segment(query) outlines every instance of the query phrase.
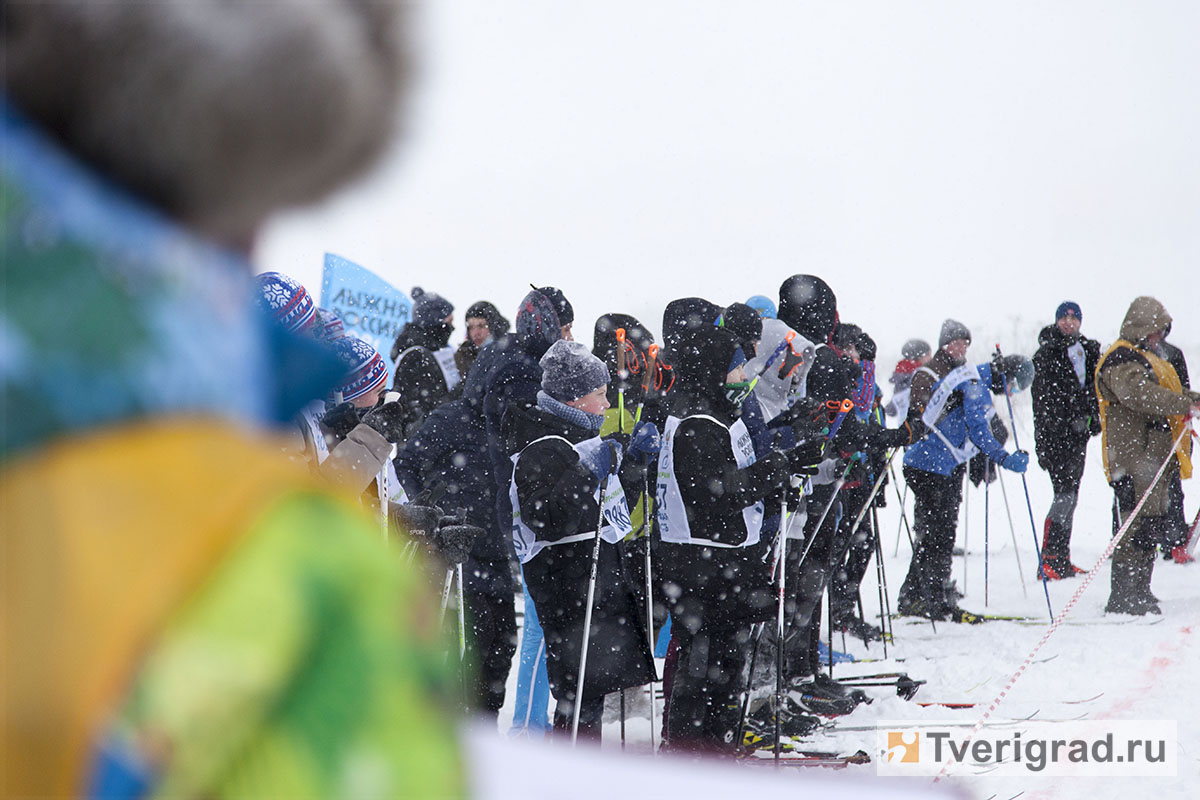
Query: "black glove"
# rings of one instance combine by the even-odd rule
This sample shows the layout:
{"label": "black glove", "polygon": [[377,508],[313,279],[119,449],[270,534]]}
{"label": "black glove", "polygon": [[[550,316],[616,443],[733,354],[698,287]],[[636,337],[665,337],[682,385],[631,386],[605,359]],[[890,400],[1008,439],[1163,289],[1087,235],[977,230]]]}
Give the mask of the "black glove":
{"label": "black glove", "polygon": [[910,445],[910,429],[903,425],[898,428],[875,428],[871,430],[868,439],[868,447],[875,450],[884,451],[898,447]]}
{"label": "black glove", "polygon": [[450,563],[459,564],[465,562],[469,557],[475,540],[486,533],[484,529],[477,526],[465,524],[457,517],[444,517],[435,534],[434,541],[435,546]]}
{"label": "black glove", "polygon": [[808,476],[815,474],[822,459],[826,442],[822,439],[816,439],[800,444],[784,453],[788,463],[788,469],[791,474]]}
{"label": "black glove", "polygon": [[382,435],[391,443],[401,443],[404,439],[404,410],[399,402],[394,401],[383,403],[372,408],[360,420]]}
{"label": "black glove", "polygon": [[1089,423],[1088,429],[1091,436],[1096,436],[1102,434],[1102,426],[1098,416],[1092,416],[1088,417]]}
{"label": "black glove", "polygon": [[839,451],[843,453],[852,453],[865,449],[868,444],[868,439],[870,431],[869,427],[858,419],[852,411],[844,417],[840,426],[832,441]]}
{"label": "black glove", "polygon": [[431,505],[418,505],[411,503],[407,504],[392,504],[389,510],[391,519],[396,526],[406,531],[413,537],[433,537],[444,512],[439,508]]}
{"label": "black glove", "polygon": [[330,408],[321,418],[321,423],[340,439],[344,439],[361,421],[357,410],[351,402],[344,402]]}

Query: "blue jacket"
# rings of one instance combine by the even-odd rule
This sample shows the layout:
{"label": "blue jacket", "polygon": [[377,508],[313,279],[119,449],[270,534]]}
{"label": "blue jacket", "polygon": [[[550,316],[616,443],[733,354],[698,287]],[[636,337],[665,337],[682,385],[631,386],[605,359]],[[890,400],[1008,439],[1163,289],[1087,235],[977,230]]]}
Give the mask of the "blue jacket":
{"label": "blue jacket", "polygon": [[[991,380],[990,364],[977,365],[979,380],[969,382],[955,390],[946,404],[947,411],[936,427],[955,448],[965,448],[968,441],[994,461],[1001,462],[1008,453],[991,432],[990,421],[994,411],[989,391]],[[904,458],[904,465],[927,472],[948,475],[965,460],[956,455],[935,432],[930,431],[923,439],[908,449]],[[941,384],[940,380],[934,387],[935,392]]]}

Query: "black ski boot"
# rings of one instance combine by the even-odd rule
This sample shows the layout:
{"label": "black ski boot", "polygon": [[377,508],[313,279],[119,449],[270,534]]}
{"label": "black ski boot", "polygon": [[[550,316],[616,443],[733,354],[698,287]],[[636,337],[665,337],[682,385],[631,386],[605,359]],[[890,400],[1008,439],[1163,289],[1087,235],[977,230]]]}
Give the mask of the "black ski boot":
{"label": "black ski boot", "polygon": [[882,641],[883,634],[880,628],[867,622],[851,611],[834,622],[834,627],[850,636],[867,642]]}
{"label": "black ski boot", "polygon": [[829,717],[849,714],[860,704],[868,701],[865,693],[858,689],[850,690],[825,675],[794,677],[788,684],[784,697],[784,710],[792,714],[797,715],[810,714]]}

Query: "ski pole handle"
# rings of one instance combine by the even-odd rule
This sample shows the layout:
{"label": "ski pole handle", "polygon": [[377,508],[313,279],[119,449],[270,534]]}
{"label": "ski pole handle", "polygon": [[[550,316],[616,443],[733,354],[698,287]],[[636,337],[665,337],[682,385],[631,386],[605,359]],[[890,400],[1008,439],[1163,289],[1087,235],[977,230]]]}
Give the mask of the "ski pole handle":
{"label": "ski pole handle", "polygon": [[651,344],[648,349],[646,360],[646,368],[642,383],[643,391],[648,393],[653,383],[655,374],[657,369],[657,360],[659,349],[658,344]]}
{"label": "ski pole handle", "polygon": [[837,414],[831,426],[826,438],[831,441],[837,433],[848,412],[854,409],[854,403],[852,399],[847,398],[842,401]]}

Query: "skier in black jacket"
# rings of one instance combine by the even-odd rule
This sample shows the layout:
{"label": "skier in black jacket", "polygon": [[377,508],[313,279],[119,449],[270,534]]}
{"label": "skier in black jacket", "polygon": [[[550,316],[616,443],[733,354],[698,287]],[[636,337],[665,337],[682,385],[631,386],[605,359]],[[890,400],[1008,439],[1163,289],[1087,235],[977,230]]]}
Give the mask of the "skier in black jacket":
{"label": "skier in black jacket", "polygon": [[1098,343],[1079,334],[1082,317],[1080,307],[1072,301],[1065,301],[1057,307],[1055,324],[1046,326],[1039,335],[1039,348],[1033,356],[1035,374],[1032,385],[1036,453],[1039,465],[1049,473],[1053,486],[1054,498],[1044,524],[1043,551],[1043,571],[1048,580],[1069,578],[1082,571],[1070,562],[1070,542],[1073,518],[1084,468],[1088,440],[1101,432],[1098,403],[1094,381],[1100,350]]}
{"label": "skier in black jacket", "polygon": [[400,402],[405,410],[404,436],[410,435],[430,412],[446,400],[450,392],[458,386],[461,378],[454,361],[454,348],[448,344],[453,328],[453,305],[439,295],[414,287],[411,292],[414,302],[412,320],[404,325],[393,344],[390,355],[394,368],[393,390],[400,394]]}
{"label": "skier in black jacket", "polygon": [[[789,694],[802,709],[819,714],[840,714],[852,711],[862,693],[852,693],[819,671],[820,608],[834,562],[845,555],[834,553],[839,509],[834,482],[815,486],[807,499],[808,514],[805,526],[807,557],[800,563],[801,548],[789,548],[788,585],[796,587],[794,605],[789,611],[790,624],[785,642],[787,677],[792,688]],[[811,401],[840,403],[853,395],[858,378],[853,363],[832,347],[832,338],[838,319],[836,295],[820,277],[809,275],[793,275],[780,286],[778,318],[816,345],[813,363],[805,378],[804,396]],[[913,433],[908,424],[898,429],[879,429],[870,433],[850,414],[843,421],[839,439],[833,442],[835,454],[848,457],[865,445],[869,434],[871,445],[882,449],[911,443]],[[822,523],[820,519],[827,506],[830,510]]]}
{"label": "skier in black jacket", "polygon": [[740,418],[742,401],[749,395],[750,385],[744,371],[745,357],[733,332],[701,325],[676,339],[677,384],[669,398],[669,414],[658,468],[657,503],[661,580],[672,618],[672,636],[677,649],[667,722],[667,746],[676,751],[733,753],[740,707],[739,696],[751,625],[774,615],[769,562],[765,552],[772,542],[760,540],[766,498],[777,509],[792,472],[811,471],[812,448],[796,448],[789,456],[775,451],[756,459],[750,432]]}
{"label": "skier in black jacket", "polygon": [[464,596],[473,635],[467,639],[467,659],[475,666],[474,709],[494,717],[504,703],[506,685],[516,647],[517,632],[511,564],[511,534],[509,528],[498,529],[494,485],[483,421],[460,401],[451,401],[434,410],[399,450],[394,462],[398,479],[411,499],[426,491],[444,492],[435,502],[447,511],[464,511],[467,522],[487,532],[474,540],[469,560],[464,564]]}
{"label": "skier in black jacket", "polygon": [[634,432],[624,459],[620,445],[598,436],[607,402],[608,368],[579,342],[559,340],[541,358],[542,384],[535,407],[509,406],[504,422],[504,440],[514,465],[509,491],[512,500],[514,545],[545,636],[549,684],[557,702],[554,730],[569,733],[575,703],[592,555],[603,495],[604,512],[586,669],[580,708],[580,733],[591,738],[599,738],[604,694],[655,680],[654,667],[642,613],[628,589],[615,543],[631,532],[625,493],[640,490],[647,466],[657,451],[658,433],[650,424]]}

